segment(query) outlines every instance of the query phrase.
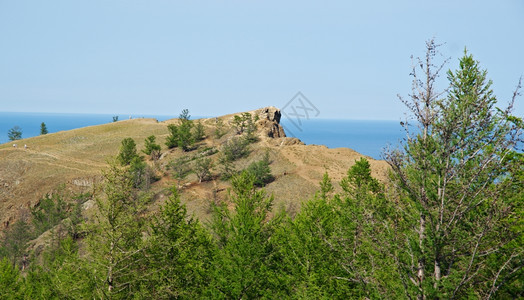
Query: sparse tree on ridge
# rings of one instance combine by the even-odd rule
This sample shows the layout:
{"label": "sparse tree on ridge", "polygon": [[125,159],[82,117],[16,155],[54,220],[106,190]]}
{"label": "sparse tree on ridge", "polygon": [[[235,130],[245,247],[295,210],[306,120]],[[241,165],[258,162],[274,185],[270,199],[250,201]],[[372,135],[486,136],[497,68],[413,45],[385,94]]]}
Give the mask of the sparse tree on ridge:
{"label": "sparse tree on ridge", "polygon": [[10,141],[13,141],[22,139],[22,130],[19,126],[15,126],[9,130],[8,133],[8,137]]}
{"label": "sparse tree on ridge", "polygon": [[186,121],[190,121],[190,117],[191,117],[189,113],[189,110],[187,109],[183,109],[179,116],[179,119],[183,121],[184,122]]}
{"label": "sparse tree on ridge", "polygon": [[48,133],[48,131],[45,123],[43,122],[42,121],[40,128],[40,135],[44,135]]}
{"label": "sparse tree on ridge", "polygon": [[190,119],[189,111],[185,108],[179,116],[180,121],[180,125],[170,124],[168,125],[169,135],[166,139],[166,146],[170,149],[176,147],[180,147],[184,151],[189,151],[193,149],[193,145],[195,141],[193,135],[191,131],[193,126],[192,122]]}

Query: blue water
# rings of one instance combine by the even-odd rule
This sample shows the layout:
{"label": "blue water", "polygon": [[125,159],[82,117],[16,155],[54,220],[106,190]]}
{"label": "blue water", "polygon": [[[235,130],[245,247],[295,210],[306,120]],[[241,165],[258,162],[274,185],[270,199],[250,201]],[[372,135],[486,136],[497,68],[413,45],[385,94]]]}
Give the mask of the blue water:
{"label": "blue water", "polygon": [[[45,123],[49,133],[79,128],[83,127],[108,123],[112,122],[115,115],[107,114],[73,114],[51,113],[29,113],[7,112],[0,112],[0,144],[8,142],[8,131],[15,126],[19,126],[22,130],[22,138],[27,138],[36,136],[40,134],[40,127],[42,122]],[[133,118],[143,117],[148,118],[155,118],[161,121],[177,117],[179,114],[171,116],[147,115],[132,115]],[[129,119],[129,115],[119,115],[119,120]]]}
{"label": "blue water", "polygon": [[360,153],[377,159],[381,159],[381,155],[385,147],[389,145],[392,147],[397,147],[400,140],[406,136],[405,132],[398,121],[337,120],[323,119],[317,119],[301,120],[300,124],[295,120],[283,119],[281,121],[287,136],[296,137],[300,139],[307,144],[311,144],[324,145],[330,148],[345,147],[350,148]]}
{"label": "blue water", "polygon": [[[405,135],[398,121],[374,121],[318,119],[300,120],[300,125],[297,121],[283,118],[281,122],[287,136],[300,138],[305,144],[325,145],[330,148],[347,147],[374,158],[380,159],[383,148],[389,144],[395,146]],[[40,135],[40,124],[44,121],[50,133],[112,122],[112,114],[69,114],[47,113],[24,113],[0,112],[0,144],[8,142],[7,131],[16,125],[22,128],[22,137],[26,138]],[[140,117],[155,118],[161,121],[177,117],[177,115],[141,115],[131,116],[135,118]],[[119,115],[119,120],[129,119],[129,115]]]}

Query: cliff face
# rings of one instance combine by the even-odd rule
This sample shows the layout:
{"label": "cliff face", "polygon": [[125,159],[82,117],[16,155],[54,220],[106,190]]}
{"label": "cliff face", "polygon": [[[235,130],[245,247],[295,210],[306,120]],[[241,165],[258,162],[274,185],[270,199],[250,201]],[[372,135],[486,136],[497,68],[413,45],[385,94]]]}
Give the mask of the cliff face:
{"label": "cliff face", "polygon": [[[70,193],[91,191],[99,183],[101,171],[107,167],[107,160],[118,153],[121,140],[129,136],[136,140],[138,151],[144,148],[144,138],[155,134],[163,152],[159,161],[155,163],[148,161],[162,179],[151,186],[156,200],[152,205],[158,207],[165,198],[163,194],[166,188],[176,183],[166,166],[175,159],[184,155],[197,155],[201,149],[213,149],[218,152],[209,156],[215,163],[212,174],[219,175],[221,169],[218,160],[223,144],[237,135],[231,124],[237,113],[216,118],[201,119],[206,131],[206,138],[198,144],[198,149],[188,152],[183,152],[178,149],[166,149],[164,142],[168,135],[167,124],[178,123],[176,119],[159,122],[153,119],[135,119],[50,134],[22,140],[18,144],[27,144],[29,149],[15,148],[10,144],[0,145],[0,231],[6,228],[18,219],[21,214],[27,214],[30,208],[35,206],[46,193],[52,193],[60,187]],[[271,168],[276,180],[266,186],[266,191],[273,194],[275,198],[275,207],[298,207],[302,201],[312,196],[316,190],[324,172],[328,171],[335,184],[344,177],[349,167],[362,155],[350,149],[345,148],[329,149],[325,146],[305,145],[297,138],[287,138],[280,122],[281,114],[279,109],[271,106],[248,112],[256,119],[258,142],[250,144],[250,156],[235,162],[235,168],[240,170],[268,153],[272,162]],[[186,204],[189,211],[202,218],[207,218],[210,199],[227,197],[229,182],[220,180],[217,175],[210,181],[199,183],[194,174],[185,179],[182,191],[182,199]],[[388,167],[383,161],[377,161],[369,158],[375,177],[384,178]],[[222,120],[226,133],[218,138],[215,133],[218,118]]]}
{"label": "cliff face", "polygon": [[262,108],[254,111],[254,115],[259,117],[258,118],[257,124],[261,135],[266,137],[273,138],[279,138],[286,137],[285,133],[280,123],[281,114],[280,110],[274,107],[268,107]]}

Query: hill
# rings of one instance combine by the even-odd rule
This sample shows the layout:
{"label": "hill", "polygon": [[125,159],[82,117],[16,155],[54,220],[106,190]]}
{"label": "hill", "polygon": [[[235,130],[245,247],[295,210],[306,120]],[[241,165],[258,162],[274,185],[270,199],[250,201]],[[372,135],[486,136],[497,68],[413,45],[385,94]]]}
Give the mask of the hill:
{"label": "hill", "polygon": [[[173,119],[162,122],[152,119],[134,119],[49,134],[17,141],[17,147],[13,147],[13,143],[0,144],[0,229],[5,229],[22,214],[27,213],[29,209],[37,205],[42,197],[61,188],[74,193],[92,191],[101,180],[101,171],[108,166],[108,160],[118,153],[122,139],[130,137],[136,141],[139,151],[144,148],[144,138],[154,134],[162,148],[162,154],[158,161],[146,161],[161,179],[150,186],[155,200],[151,206],[153,210],[163,202],[165,191],[171,186],[178,183],[173,177],[169,169],[169,163],[182,156],[197,156],[206,151],[214,163],[212,180],[200,183],[193,173],[182,181],[182,199],[189,211],[204,220],[208,215],[209,201],[226,197],[229,182],[219,179],[220,167],[218,161],[223,144],[237,135],[233,125],[234,117],[242,114],[236,113],[217,118],[199,119],[205,129],[205,139],[198,143],[195,150],[184,152],[178,148],[166,149],[164,142],[168,134],[167,124],[178,124],[179,119]],[[299,207],[301,202],[311,197],[318,189],[323,173],[327,170],[335,183],[340,181],[354,161],[364,155],[347,148],[330,149],[319,145],[304,145],[299,139],[286,137],[284,131],[280,125],[280,111],[272,106],[248,112],[256,119],[258,141],[250,145],[250,155],[235,162],[235,167],[240,170],[268,153],[271,163],[272,176],[276,179],[265,187],[266,191],[275,196],[275,207],[291,210]],[[388,167],[386,163],[367,157],[377,178],[385,179]],[[219,138],[214,133],[218,120],[223,121],[225,134]]]}

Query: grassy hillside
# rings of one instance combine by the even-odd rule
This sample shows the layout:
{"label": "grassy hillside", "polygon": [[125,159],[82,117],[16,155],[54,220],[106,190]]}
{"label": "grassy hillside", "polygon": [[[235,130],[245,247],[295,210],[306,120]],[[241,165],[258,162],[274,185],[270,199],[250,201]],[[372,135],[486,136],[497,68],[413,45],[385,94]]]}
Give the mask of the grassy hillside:
{"label": "grassy hillside", "polygon": [[[208,214],[209,200],[226,196],[229,182],[220,180],[218,174],[220,170],[218,159],[222,145],[237,134],[232,127],[233,117],[237,114],[220,117],[224,122],[227,133],[218,139],[213,134],[216,124],[216,118],[200,120],[206,129],[206,138],[197,145],[197,149],[189,152],[184,152],[177,148],[169,150],[163,145],[168,134],[167,125],[171,123],[178,123],[176,119],[159,122],[153,119],[133,119],[50,134],[17,141],[18,147],[14,148],[11,143],[0,145],[0,226],[3,230],[29,208],[35,206],[46,193],[51,193],[65,183],[65,188],[74,192],[83,192],[93,190],[100,178],[101,171],[107,166],[107,161],[118,153],[122,139],[130,137],[135,140],[139,151],[144,148],[144,138],[154,134],[162,148],[162,157],[156,162],[148,161],[161,179],[153,185],[151,191],[156,195],[153,209],[163,202],[163,192],[176,183],[166,166],[173,160],[184,155],[195,156],[203,149],[215,149],[217,153],[210,156],[215,165],[212,171],[214,178],[210,181],[199,183],[195,174],[189,175],[183,182],[182,199],[186,204],[190,213],[205,219]],[[296,139],[284,137],[282,128],[278,125],[279,118],[274,117],[276,108],[253,110],[252,115],[258,115],[257,128],[258,142],[250,145],[250,155],[235,162],[237,169],[242,169],[268,152],[271,162],[272,173],[276,180],[266,185],[266,190],[275,196],[275,207],[295,209],[300,206],[300,202],[312,196],[317,189],[323,173],[327,170],[334,182],[338,182],[345,174],[349,167],[362,155],[350,149],[345,148],[329,149],[324,146],[304,145]],[[385,178],[387,169],[386,162],[369,159],[376,178]],[[29,147],[24,150],[24,144]]]}

